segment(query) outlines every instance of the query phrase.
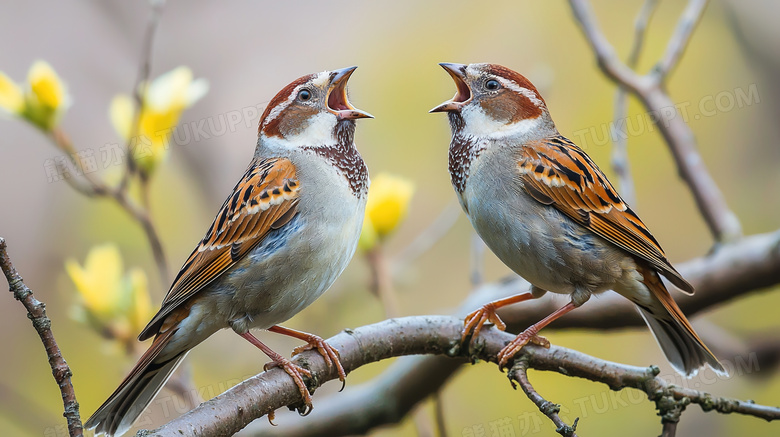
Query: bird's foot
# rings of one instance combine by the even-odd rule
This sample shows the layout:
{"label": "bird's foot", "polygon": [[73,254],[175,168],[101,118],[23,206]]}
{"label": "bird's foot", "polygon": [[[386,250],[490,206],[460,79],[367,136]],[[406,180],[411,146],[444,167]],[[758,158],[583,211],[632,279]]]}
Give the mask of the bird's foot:
{"label": "bird's foot", "polygon": [[[312,374],[309,370],[302,367],[285,358],[279,356],[277,357],[272,357],[273,361],[265,364],[264,369],[266,371],[272,368],[281,368],[292,378],[299,390],[306,408],[301,415],[306,415],[313,409],[311,395],[302,377],[312,378]],[[273,420],[273,416],[269,414],[269,420]]]}
{"label": "bird's foot", "polygon": [[485,323],[492,323],[500,330],[506,330],[506,325],[505,324],[496,313],[496,304],[492,302],[485,305],[479,309],[471,313],[465,317],[464,328],[461,339],[461,343],[465,344],[466,340],[470,337],[472,343],[478,335]]}
{"label": "bird's foot", "polygon": [[345,385],[346,373],[340,361],[340,358],[338,350],[328,344],[325,340],[318,336],[309,333],[304,340],[308,343],[305,345],[299,346],[294,349],[291,356],[294,356],[305,351],[316,349],[324,359],[328,367],[332,369],[334,367],[336,368],[339,378],[342,383],[342,391]]}
{"label": "bird's foot", "polygon": [[550,342],[544,337],[537,335],[536,331],[530,328],[520,334],[514,339],[498,353],[497,357],[499,368],[502,372],[506,368],[507,364],[526,344],[531,343],[546,348],[550,348]]}

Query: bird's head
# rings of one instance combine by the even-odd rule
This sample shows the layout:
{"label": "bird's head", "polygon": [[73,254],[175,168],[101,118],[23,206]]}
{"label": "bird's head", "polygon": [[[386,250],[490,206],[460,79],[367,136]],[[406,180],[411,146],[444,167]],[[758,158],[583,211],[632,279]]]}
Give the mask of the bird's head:
{"label": "bird's head", "polygon": [[282,89],[269,103],[260,119],[258,135],[261,141],[268,139],[277,139],[288,147],[307,147],[334,144],[346,133],[350,137],[354,131],[354,119],[373,118],[369,113],[355,108],[348,101],[346,89],[348,79],[357,67],[350,67],[338,70],[328,71],[307,75],[297,79]]}
{"label": "bird's head", "polygon": [[430,112],[448,112],[453,132],[475,137],[495,137],[519,135],[540,130],[554,129],[546,104],[536,88],[526,77],[501,65],[484,63],[467,65],[448,63],[439,64],[450,74],[456,84],[457,92],[453,98],[432,109]]}

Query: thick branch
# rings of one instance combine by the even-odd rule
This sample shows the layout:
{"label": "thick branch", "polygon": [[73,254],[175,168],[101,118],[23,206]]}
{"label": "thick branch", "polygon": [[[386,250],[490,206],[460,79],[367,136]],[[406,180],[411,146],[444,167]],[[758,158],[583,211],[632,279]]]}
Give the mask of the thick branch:
{"label": "thick branch", "polygon": [[[453,361],[462,362],[467,353],[459,348],[462,321],[454,317],[442,316],[417,316],[390,320],[340,333],[327,341],[339,350],[344,368],[351,371],[363,365],[392,357],[415,354],[435,354],[448,356]],[[641,368],[609,362],[571,350],[554,346],[549,349],[532,346],[525,348],[521,359],[527,362],[528,368],[551,371],[604,383],[616,390],[629,387],[644,390],[653,401],[662,396],[670,396],[679,401],[685,397],[691,403],[700,403],[705,410],[713,409],[722,413],[739,413],[771,420],[780,419],[780,409],[729,399],[715,399],[704,393],[672,386],[657,376],[658,368]],[[140,432],[139,436],[155,437],[185,435],[201,437],[233,434],[253,420],[279,408],[300,403],[300,394],[291,379],[281,369],[274,369],[251,378],[151,433]],[[481,330],[478,346],[471,353],[470,358],[494,362],[500,349],[513,338],[511,334],[493,329]],[[337,376],[336,372],[328,368],[322,358],[316,352],[310,351],[299,355],[295,361],[311,370],[314,376],[310,382],[312,389]],[[307,427],[318,435],[329,435],[330,431],[308,422]],[[386,399],[374,398],[373,403],[385,403]],[[728,408],[713,408],[713,405],[728,405]],[[315,411],[319,406],[315,399]]]}
{"label": "thick branch", "polygon": [[46,316],[45,305],[34,297],[31,290],[25,285],[21,276],[14,267],[8,254],[5,239],[0,236],[0,267],[5,275],[14,298],[22,303],[28,311],[28,315],[45,348],[50,366],[55,380],[60,389],[64,407],[64,415],[67,421],[69,433],[71,437],[83,435],[83,428],[79,413],[79,407],[71,381],[71,371],[60,351],[51,329],[51,320]]}
{"label": "thick branch", "polygon": [[[361,434],[371,429],[364,424],[369,423],[374,427],[400,422],[404,414],[429,395],[437,391],[460,368],[459,363],[439,356],[402,358],[369,384],[353,387],[347,392],[328,398],[328,402],[320,403],[306,420],[283,424],[263,434],[278,436],[313,436],[311,430],[325,429],[332,435],[348,435]],[[680,264],[679,271],[698,289],[693,297],[681,296],[676,299],[684,312],[689,316],[764,288],[780,283],[780,230],[772,233],[753,236],[725,246],[711,255]],[[586,303],[587,311],[573,311],[557,321],[548,329],[569,328],[612,329],[644,326],[644,322],[629,301],[614,293],[609,292]],[[545,317],[557,308],[556,301],[549,297],[504,308],[500,313],[510,332],[517,332]],[[528,290],[529,284],[520,278],[483,286],[462,305],[457,314],[463,315],[492,300]],[[375,399],[382,399],[382,404],[377,403]]]}
{"label": "thick branch", "polygon": [[620,60],[610,44],[599,28],[588,0],[569,0],[572,10],[587,40],[595,54],[600,68],[606,76],[637,96],[652,116],[653,121],[659,129],[673,154],[680,177],[689,185],[698,208],[716,241],[721,242],[733,241],[741,236],[741,227],[736,216],[729,208],[721,192],[715,183],[698,152],[693,132],[678,113],[676,106],[666,93],[663,84],[667,74],[677,63],[706,4],[704,0],[692,0],[682,17],[675,32],[668,45],[666,54],[655,71],[643,76],[639,75]]}

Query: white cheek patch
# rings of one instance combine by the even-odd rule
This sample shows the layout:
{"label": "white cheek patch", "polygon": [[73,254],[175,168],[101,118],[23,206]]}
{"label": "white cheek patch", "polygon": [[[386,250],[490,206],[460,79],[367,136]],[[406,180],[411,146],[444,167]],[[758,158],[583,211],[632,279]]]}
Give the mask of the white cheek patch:
{"label": "white cheek patch", "polygon": [[525,135],[538,127],[541,122],[541,117],[530,119],[526,119],[510,124],[495,119],[486,114],[479,105],[466,105],[462,111],[462,116],[465,121],[465,125],[463,129],[463,134],[474,137],[496,139]]}
{"label": "white cheek patch", "polygon": [[328,111],[319,111],[316,115],[309,117],[307,126],[296,135],[289,138],[289,141],[300,146],[313,146],[331,144],[335,144],[336,140],[334,134],[334,130],[337,123],[337,119],[335,115]]}
{"label": "white cheek patch", "polygon": [[478,104],[471,103],[464,106],[462,110],[462,116],[466,123],[463,130],[465,134],[472,136],[477,136],[481,137],[497,131],[506,126],[505,124],[487,115]]}
{"label": "white cheek patch", "polygon": [[322,111],[308,118],[308,124],[295,135],[288,135],[284,138],[276,137],[267,137],[263,134],[260,134],[264,144],[273,149],[280,150],[284,150],[329,145],[333,145],[338,143],[334,133],[337,122],[336,116],[329,111]]}

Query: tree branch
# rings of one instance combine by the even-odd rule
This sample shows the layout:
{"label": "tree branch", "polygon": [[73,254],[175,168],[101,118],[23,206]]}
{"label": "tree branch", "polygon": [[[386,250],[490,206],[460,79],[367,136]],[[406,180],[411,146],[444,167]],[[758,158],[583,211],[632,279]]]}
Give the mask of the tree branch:
{"label": "tree branch", "polygon": [[[627,112],[628,102],[626,89],[619,85],[615,97],[615,115],[613,121],[613,137],[612,166],[618,178],[621,195],[627,203],[636,207],[636,195],[628,158],[628,133],[624,122],[627,118]],[[647,26],[657,6],[658,0],[646,0],[643,5],[635,21],[635,31],[633,45],[627,63],[630,68],[634,69],[639,59],[644,42]]]}
{"label": "tree branch", "polygon": [[687,47],[694,30],[701,18],[708,3],[708,0],[690,0],[688,5],[681,16],[675,31],[670,39],[665,53],[662,59],[656,67],[656,73],[660,76],[662,82],[676,66],[681,58],[684,51]]}
{"label": "tree branch", "polygon": [[[340,333],[327,341],[339,350],[344,370],[351,371],[363,365],[392,357],[415,354],[435,354],[447,356],[449,361],[462,363],[466,357],[494,362],[500,349],[513,339],[514,335],[494,329],[483,329],[480,333],[477,347],[470,351],[462,350],[459,345],[463,320],[446,316],[416,316],[389,320]],[[657,376],[659,371],[657,367],[643,368],[609,362],[571,350],[555,346],[546,349],[534,346],[525,347],[518,361],[526,361],[528,368],[554,372],[604,383],[613,389],[634,388],[644,391],[654,401],[667,395],[676,401],[700,404],[705,411],[713,410],[723,413],[737,413],[759,417],[768,420],[780,420],[780,409],[731,399],[715,399],[705,393],[673,386]],[[201,437],[234,434],[253,420],[284,406],[296,407],[301,402],[300,394],[291,379],[279,368],[257,375],[152,432],[141,431],[138,436],[155,437],[187,435]],[[316,388],[326,381],[337,378],[336,371],[328,368],[321,356],[313,351],[308,351],[296,357],[296,362],[312,371],[313,377],[309,382],[310,388]],[[310,434],[331,435],[330,431],[312,423],[309,419],[302,419]],[[352,424],[342,424],[339,434],[361,432]],[[387,402],[385,398],[374,398],[373,404]],[[315,412],[319,405],[315,400]]]}
{"label": "tree branch", "polygon": [[527,375],[528,365],[527,361],[521,359],[517,361],[508,374],[510,381],[518,383],[523,391],[530,400],[535,403],[539,410],[553,422],[556,426],[556,432],[565,437],[577,437],[576,430],[578,420],[577,418],[571,426],[565,423],[558,415],[560,411],[560,406],[544,399],[533,387],[529,380]]}
{"label": "tree branch", "polygon": [[[150,15],[146,29],[140,60],[138,75],[131,93],[134,99],[136,107],[131,126],[133,130],[127,141],[125,149],[127,150],[126,168],[121,180],[118,190],[124,191],[130,179],[130,176],[135,173],[137,169],[133,158],[134,150],[132,139],[137,138],[140,130],[141,116],[144,105],[144,99],[145,91],[151,71],[151,63],[153,46],[154,40],[165,0],[149,0],[150,8],[151,6]],[[142,178],[142,185],[148,184],[148,178]]]}
{"label": "tree branch", "polygon": [[[144,199],[143,205],[139,206],[129,198],[128,185],[130,177],[135,171],[132,146],[132,139],[137,137],[140,123],[140,115],[143,108],[143,84],[148,83],[151,67],[151,58],[154,39],[165,0],[149,0],[151,8],[150,16],[144,39],[138,76],[132,93],[137,107],[132,124],[133,128],[126,145],[127,154],[126,159],[126,167],[120,182],[116,187],[112,187],[88,172],[82,172],[83,181],[74,178],[66,178],[67,183],[78,192],[89,197],[97,196],[113,198],[134,220],[140,224],[149,242],[155,260],[162,284],[167,284],[169,280],[168,268],[161,240],[150,215],[148,201],[148,178],[140,177],[142,195]],[[60,128],[54,128],[47,136],[57,148],[64,152],[77,170],[81,164],[76,160],[77,152],[69,138]],[[58,171],[62,171],[61,165],[57,163]]]}
{"label": "tree branch", "polygon": [[385,252],[385,248],[381,241],[376,246],[365,252],[365,257],[371,271],[370,290],[381,302],[386,318],[396,317],[400,315],[400,309],[393,283],[393,279]]}
{"label": "tree branch", "polygon": [[21,302],[27,310],[28,315],[45,348],[50,366],[55,380],[60,389],[64,407],[64,415],[67,421],[70,437],[83,436],[83,429],[79,411],[79,406],[71,380],[72,373],[57,344],[51,329],[51,321],[47,316],[45,310],[45,304],[35,299],[30,288],[25,285],[21,276],[14,267],[8,254],[5,239],[0,236],[0,266],[7,280],[15,299]]}
{"label": "tree branch", "polygon": [[[314,436],[313,430],[326,430],[329,435],[348,435],[361,434],[375,427],[399,422],[416,404],[441,388],[460,368],[460,362],[438,356],[401,358],[369,383],[360,385],[320,403],[305,421],[281,424],[272,430],[264,430],[263,435],[280,436]],[[725,246],[714,253],[679,265],[679,270],[697,289],[696,295],[679,297],[678,303],[685,313],[691,316],[705,310],[780,282],[780,230],[771,233],[752,236]],[[604,330],[644,326],[644,322],[628,300],[614,293],[607,293],[586,303],[587,311],[572,311],[547,329],[572,328],[584,328]],[[504,308],[499,313],[508,326],[508,331],[517,332],[541,319],[558,307],[554,299],[547,297]],[[509,280],[488,284],[478,289],[461,306],[457,314],[462,316],[489,301],[528,290],[529,284],[518,277]]]}
{"label": "tree branch", "polygon": [[674,34],[669,43],[664,57],[655,70],[646,75],[639,75],[620,60],[610,44],[599,28],[588,0],[569,0],[574,15],[595,55],[599,66],[606,76],[638,97],[650,114],[673,154],[679,175],[689,185],[699,211],[717,242],[729,242],[741,237],[741,226],[736,216],[729,208],[721,192],[715,183],[698,152],[693,132],[678,113],[676,106],[665,91],[664,82],[668,73],[677,63],[706,4],[706,0],[691,0],[682,17]]}
{"label": "tree branch", "polygon": [[[148,211],[134,202],[130,197],[127,190],[127,186],[110,187],[100,180],[94,177],[91,173],[83,172],[85,182],[67,179],[68,183],[77,191],[89,197],[97,196],[111,198],[137,222],[141,225],[149,243],[163,284],[167,284],[169,279],[167,263],[160,237]],[[79,163],[75,159],[77,152],[67,135],[60,128],[55,128],[48,137],[58,149],[62,150],[69,158],[74,166],[78,167]]]}
{"label": "tree branch", "polygon": [[676,437],[677,422],[664,422],[663,425],[661,437]]}

